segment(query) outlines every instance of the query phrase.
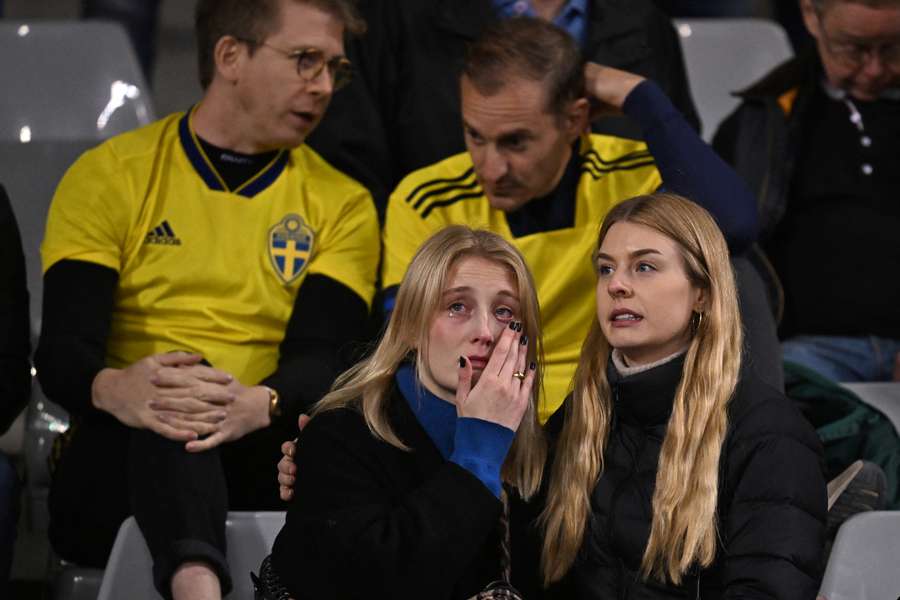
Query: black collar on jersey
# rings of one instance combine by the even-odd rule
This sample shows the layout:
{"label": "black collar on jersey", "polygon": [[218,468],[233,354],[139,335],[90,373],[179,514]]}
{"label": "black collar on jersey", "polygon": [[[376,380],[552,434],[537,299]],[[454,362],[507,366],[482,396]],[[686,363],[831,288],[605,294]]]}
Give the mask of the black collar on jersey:
{"label": "black collar on jersey", "polygon": [[559,182],[550,193],[540,198],[536,198],[526,203],[514,212],[506,213],[506,220],[514,237],[523,237],[531,234],[575,227],[575,210],[578,184],[582,171],[583,157],[579,154],[580,140],[576,140],[572,147],[572,155]]}
{"label": "black collar on jersey", "polygon": [[193,106],[182,118],[179,123],[179,135],[182,146],[189,160],[197,173],[204,181],[211,190],[229,192],[250,198],[269,187],[281,173],[287,164],[289,152],[285,150],[278,151],[270,163],[257,172],[254,176],[234,189],[229,188],[224,179],[204,150],[192,126],[192,118],[197,106]]}
{"label": "black collar on jersey", "polygon": [[256,154],[244,154],[221,148],[210,143],[199,135],[195,137],[203,151],[210,160],[213,167],[223,180],[228,189],[234,190],[238,189],[253,178],[271,164],[272,160],[277,157],[279,150],[273,150]]}

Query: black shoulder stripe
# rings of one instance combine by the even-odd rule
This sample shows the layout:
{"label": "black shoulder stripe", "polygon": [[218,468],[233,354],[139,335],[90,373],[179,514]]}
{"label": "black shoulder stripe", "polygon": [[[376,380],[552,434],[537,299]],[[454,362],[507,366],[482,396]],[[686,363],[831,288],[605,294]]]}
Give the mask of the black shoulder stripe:
{"label": "black shoulder stripe", "polygon": [[654,162],[652,155],[648,152],[643,152],[639,153],[633,153],[627,156],[627,160],[624,156],[613,160],[605,161],[595,154],[587,153],[581,156],[582,164],[588,164],[600,171],[625,167],[634,164],[645,164],[648,162]]}
{"label": "black shoulder stripe", "polygon": [[457,195],[452,197],[438,200],[436,200],[430,204],[421,212],[421,216],[423,219],[427,218],[433,209],[450,205],[464,200],[483,197],[484,193],[479,187],[476,191],[469,193]]}
{"label": "black shoulder stripe", "polygon": [[414,210],[418,210],[426,201],[436,196],[441,196],[455,192],[461,192],[480,187],[477,178],[473,177],[470,182],[457,184],[433,189],[420,195],[413,205]]}
{"label": "black shoulder stripe", "polygon": [[598,154],[594,151],[583,154],[581,157],[582,162],[592,164],[600,170],[616,167],[622,167],[629,164],[637,162],[645,162],[648,160],[653,160],[653,156],[648,152],[634,152],[621,156],[615,158],[611,160],[605,160]]}
{"label": "black shoulder stripe", "polygon": [[635,151],[607,160],[600,156],[596,150],[592,149],[582,155],[583,160],[590,160],[599,166],[609,165],[607,166],[617,165],[638,160],[642,160],[653,157],[648,150]]}
{"label": "black shoulder stripe", "polygon": [[471,167],[458,177],[451,178],[435,179],[424,182],[417,186],[405,199],[406,203],[410,203],[414,197],[424,189],[429,187],[446,183],[453,184],[465,180],[474,173],[474,167]]}
{"label": "black shoulder stripe", "polygon": [[607,174],[617,171],[624,171],[633,170],[648,166],[655,166],[655,162],[652,160],[641,162],[637,162],[625,165],[609,167],[598,167],[596,164],[586,160],[582,163],[580,171],[589,173],[596,181]]}

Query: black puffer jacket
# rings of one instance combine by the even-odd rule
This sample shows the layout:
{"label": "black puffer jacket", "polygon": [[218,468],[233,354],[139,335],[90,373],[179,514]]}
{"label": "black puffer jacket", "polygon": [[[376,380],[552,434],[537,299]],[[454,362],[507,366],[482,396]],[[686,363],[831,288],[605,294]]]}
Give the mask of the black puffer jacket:
{"label": "black puffer jacket", "polygon": [[[729,423],[721,461],[718,521],[720,544],[715,561],[708,569],[696,569],[679,586],[640,579],[639,568],[650,532],[657,463],[683,364],[683,356],[651,370],[623,378],[610,363],[608,371],[615,398],[614,421],[605,453],[606,467],[592,496],[593,515],[580,558],[559,590],[560,597],[574,598],[643,600],[668,598],[814,600],[820,581],[820,564],[826,513],[826,491],[821,465],[822,449],[813,430],[787,398],[745,370],[729,409]],[[560,430],[562,409],[551,419],[550,430]]]}

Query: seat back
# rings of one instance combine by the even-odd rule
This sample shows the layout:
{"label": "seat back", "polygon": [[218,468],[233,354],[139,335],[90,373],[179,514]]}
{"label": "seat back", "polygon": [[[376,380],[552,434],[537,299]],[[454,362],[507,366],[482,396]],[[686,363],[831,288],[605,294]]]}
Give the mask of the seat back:
{"label": "seat back", "polygon": [[149,92],[130,42],[121,26],[113,23],[90,21],[24,22],[0,20],[0,80],[7,82],[0,97],[0,180],[7,189],[22,235],[27,267],[31,314],[34,336],[39,331],[42,290],[39,248],[43,236],[47,210],[57,184],[67,169],[82,152],[106,138],[150,123],[154,118]]}
{"label": "seat back", "polygon": [[[253,590],[249,575],[250,571],[257,572],[262,559],[270,552],[274,540],[284,523],[285,512],[230,512],[226,523],[227,557],[234,586],[232,592],[225,598],[229,600],[254,600]],[[129,517],[121,526],[115,542],[103,577],[98,600],[114,600],[125,598],[132,600],[160,600],[161,596],[154,589],[152,577],[152,562],[148,548],[134,517]]]}
{"label": "seat back", "polygon": [[793,51],[787,36],[779,24],[764,19],[743,18],[739,19],[685,19],[676,21],[682,44],[690,87],[702,124],[703,138],[709,142],[722,121],[740,102],[731,93],[746,88],[793,55]]}
{"label": "seat back", "polygon": [[0,98],[0,140],[14,140],[23,142],[49,140],[100,140],[150,122],[154,116],[149,93],[130,42],[121,26],[110,22],[90,21],[29,22],[0,21],[0,71],[6,84]]}
{"label": "seat back", "polygon": [[900,571],[897,567],[897,550],[900,543],[900,511],[875,511],[861,513],[847,520],[840,528],[833,546],[819,594],[830,600],[872,600],[895,599],[900,593]]}

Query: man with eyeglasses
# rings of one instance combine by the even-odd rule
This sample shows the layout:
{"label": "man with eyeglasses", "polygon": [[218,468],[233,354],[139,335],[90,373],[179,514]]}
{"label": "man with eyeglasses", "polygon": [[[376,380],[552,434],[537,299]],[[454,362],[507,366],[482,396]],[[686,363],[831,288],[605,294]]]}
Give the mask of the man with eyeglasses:
{"label": "man with eyeglasses", "polygon": [[774,267],[773,296],[779,295],[778,279],[782,287],[784,314],[781,329],[785,361],[802,364],[835,381],[900,380],[900,246],[897,242],[900,226],[900,0],[800,0],[806,27],[816,41],[815,47],[778,68],[741,94],[744,102],[719,130],[713,145],[755,188],[759,201],[762,248]]}
{"label": "man with eyeglasses", "polygon": [[344,34],[360,33],[364,26],[348,0],[200,0],[195,15],[203,98],[191,109],[108,141],[82,155],[62,180],[51,206],[42,253],[45,279],[43,329],[35,359],[44,391],[72,414],[72,427],[63,439],[50,497],[50,540],[60,557],[84,566],[104,567],[121,521],[135,514],[154,560],[153,577],[164,598],[219,598],[233,587],[225,556],[225,511],[282,509],[270,476],[282,440],[292,435],[298,415],[326,391],[341,368],[339,351],[362,334],[373,294],[379,253],[377,216],[368,191],[321,159],[303,142],[322,117],[333,92],[347,81],[350,66],[344,55]]}

